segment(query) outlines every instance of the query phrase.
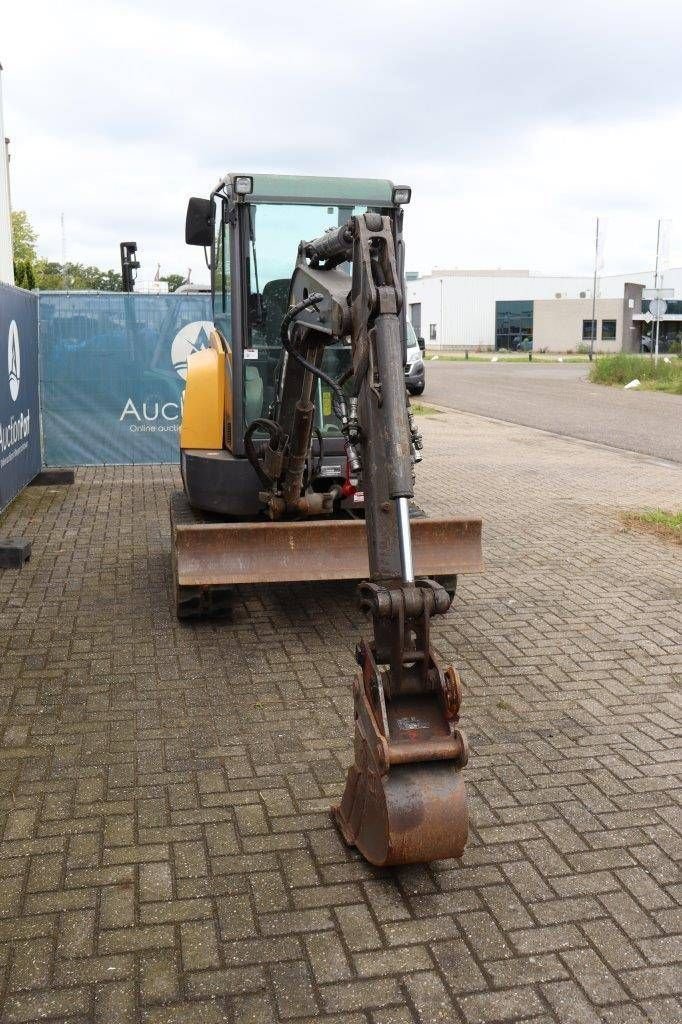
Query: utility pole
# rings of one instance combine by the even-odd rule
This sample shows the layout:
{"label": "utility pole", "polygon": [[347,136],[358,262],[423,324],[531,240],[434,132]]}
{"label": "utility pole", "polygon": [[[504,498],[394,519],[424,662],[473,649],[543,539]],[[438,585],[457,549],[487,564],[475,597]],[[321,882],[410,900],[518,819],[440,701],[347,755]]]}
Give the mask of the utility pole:
{"label": "utility pole", "polygon": [[442,346],[444,337],[443,318],[443,279],[441,276],[440,283],[440,322],[439,327],[440,337],[438,341],[438,345]]}
{"label": "utility pole", "polygon": [[652,346],[652,354],[654,357],[654,365],[658,364],[659,348],[660,320],[660,296],[658,295],[659,287],[659,265],[660,255],[661,229],[662,221],[659,217],[657,228],[656,258],[655,263],[655,270],[654,289],[656,293],[656,312],[655,335],[655,346]]}
{"label": "utility pole", "polygon": [[599,235],[600,223],[599,216],[596,219],[595,244],[594,275],[593,276],[592,302],[592,313],[590,337],[589,362],[591,362],[593,358],[596,329],[596,307],[597,279],[599,259],[599,251],[600,239]]}

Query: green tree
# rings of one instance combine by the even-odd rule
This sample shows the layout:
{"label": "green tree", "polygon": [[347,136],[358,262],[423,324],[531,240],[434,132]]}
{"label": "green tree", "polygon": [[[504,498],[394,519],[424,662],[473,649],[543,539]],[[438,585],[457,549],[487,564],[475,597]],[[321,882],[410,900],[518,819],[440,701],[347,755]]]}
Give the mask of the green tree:
{"label": "green tree", "polygon": [[32,264],[36,259],[36,248],[37,234],[32,228],[26,212],[22,210],[16,210],[11,213],[12,232],[14,257],[15,261],[28,261]]}
{"label": "green tree", "polygon": [[[121,272],[110,269],[104,271],[97,267],[68,262],[64,265],[56,261],[52,261],[37,257],[36,247],[37,235],[30,222],[25,210],[12,211],[12,226],[15,284],[28,289],[38,288],[42,290],[91,290],[112,292],[122,290]],[[169,275],[169,290],[174,290],[183,280],[182,275]]]}
{"label": "green tree", "polygon": [[37,287],[43,290],[78,290],[121,291],[122,284],[120,272],[112,270],[103,271],[97,267],[67,262],[64,266],[60,263],[46,260],[38,260],[35,266],[35,278]]}
{"label": "green tree", "polygon": [[60,263],[39,259],[34,266],[37,287],[42,290],[57,290],[63,288],[64,284]]}
{"label": "green tree", "polygon": [[16,286],[22,288],[29,290],[35,289],[35,278],[32,261],[28,260],[14,260],[14,281]]}
{"label": "green tree", "polygon": [[183,284],[185,277],[181,274],[174,273],[160,278],[160,280],[168,283],[169,292],[175,292],[179,286]]}
{"label": "green tree", "polygon": [[80,264],[67,264],[67,270],[73,281],[72,288],[105,291],[120,291],[122,287],[121,273],[113,270],[104,271],[94,266],[84,266]]}

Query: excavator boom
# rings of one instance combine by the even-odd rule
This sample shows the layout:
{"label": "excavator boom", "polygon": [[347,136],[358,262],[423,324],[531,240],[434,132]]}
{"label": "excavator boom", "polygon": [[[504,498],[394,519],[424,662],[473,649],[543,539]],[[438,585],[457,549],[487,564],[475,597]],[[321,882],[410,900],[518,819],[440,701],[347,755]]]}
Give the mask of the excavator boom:
{"label": "excavator boom", "polygon": [[[361,606],[373,622],[373,640],[360,642],[355,654],[361,671],[354,685],[355,762],[349,769],[345,792],[332,814],[345,840],[378,866],[462,856],[467,836],[466,794],[460,772],[467,760],[467,743],[457,724],[462,690],[456,672],[440,667],[430,642],[430,619],[449,610],[452,595],[431,577],[416,575],[409,507],[413,494],[414,465],[422,445],[408,407],[403,370],[405,359],[400,322],[403,297],[390,218],[369,211],[353,217],[337,230],[301,245],[281,334],[286,355],[277,399],[268,420],[256,421],[247,429],[246,451],[264,487],[261,497],[273,521],[290,516],[331,512],[337,493],[305,493],[305,473],[311,449],[313,408],[310,398],[316,376],[332,387],[352,472],[362,480],[369,578],[359,586]],[[350,334],[353,364],[344,390],[320,369],[326,345]],[[268,444],[258,450],[253,438],[258,430],[267,434]],[[352,279],[337,269],[341,263],[351,263]]]}
{"label": "excavator boom", "polygon": [[[449,612],[458,574],[481,571],[481,520],[425,517],[413,505],[415,468],[422,458],[422,441],[405,391],[406,331],[404,308],[403,206],[411,192],[384,180],[229,174],[219,181],[210,198],[189,200],[185,241],[210,248],[214,329],[205,348],[189,357],[180,440],[184,492],[171,499],[173,567],[178,615],[182,618],[229,612],[235,584],[357,579],[360,605],[372,628],[355,650],[358,672],[354,684],[354,756],[340,802],[330,810],[342,837],[374,865],[395,865],[461,856],[467,840],[467,803],[462,771],[467,761],[467,742],[458,724],[462,689],[456,669],[439,663],[431,638],[431,620]],[[299,222],[321,235],[299,243]]]}

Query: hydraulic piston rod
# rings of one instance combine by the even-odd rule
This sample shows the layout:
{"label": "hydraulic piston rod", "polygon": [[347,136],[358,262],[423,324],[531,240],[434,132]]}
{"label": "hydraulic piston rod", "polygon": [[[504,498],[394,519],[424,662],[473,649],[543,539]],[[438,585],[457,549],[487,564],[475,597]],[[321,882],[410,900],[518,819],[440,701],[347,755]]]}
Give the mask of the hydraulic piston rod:
{"label": "hydraulic piston rod", "polygon": [[411,584],[415,582],[414,574],[409,515],[409,500],[405,497],[396,498],[401,570],[402,582]]}

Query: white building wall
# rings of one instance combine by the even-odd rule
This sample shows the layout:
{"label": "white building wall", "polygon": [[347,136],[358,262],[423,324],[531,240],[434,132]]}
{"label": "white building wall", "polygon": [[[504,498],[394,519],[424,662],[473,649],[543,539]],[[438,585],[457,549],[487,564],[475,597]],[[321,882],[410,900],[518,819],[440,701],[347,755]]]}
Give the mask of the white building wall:
{"label": "white building wall", "polygon": [[[582,337],[583,320],[592,320],[592,300],[587,298],[582,300],[561,299],[535,300],[533,314],[533,346],[535,351],[564,353],[578,351],[580,347],[589,344]],[[624,299],[622,294],[619,298],[601,298],[597,300],[595,314],[597,329],[594,344],[594,351],[614,353],[622,350]],[[604,339],[602,325],[604,319],[614,320],[616,324],[616,337],[612,340]]]}
{"label": "white building wall", "polygon": [[11,230],[9,180],[9,170],[7,148],[5,141],[2,94],[2,67],[0,64],[0,282],[14,284],[12,239]]}
{"label": "white building wall", "polygon": [[[430,347],[495,347],[495,301],[530,300],[537,298],[553,298],[558,294],[567,298],[578,298],[581,291],[591,290],[592,281],[586,278],[522,276],[518,274],[507,276],[467,275],[463,273],[455,275],[430,276],[407,282],[407,303],[421,302],[422,308],[421,322],[423,335]],[[429,326],[436,323],[436,342],[429,341]]]}
{"label": "white building wall", "polygon": [[[410,304],[421,303],[421,329],[427,345],[432,348],[482,347],[494,348],[496,301],[592,298],[593,276],[541,276],[519,271],[507,274],[499,271],[484,272],[444,271],[406,282],[409,318]],[[639,283],[653,288],[653,270],[630,274],[601,277],[598,282],[598,297],[622,299],[625,283]],[[682,268],[672,268],[664,273],[663,288],[674,288],[676,297],[682,299]],[[429,324],[436,324],[436,341],[429,339]]]}

